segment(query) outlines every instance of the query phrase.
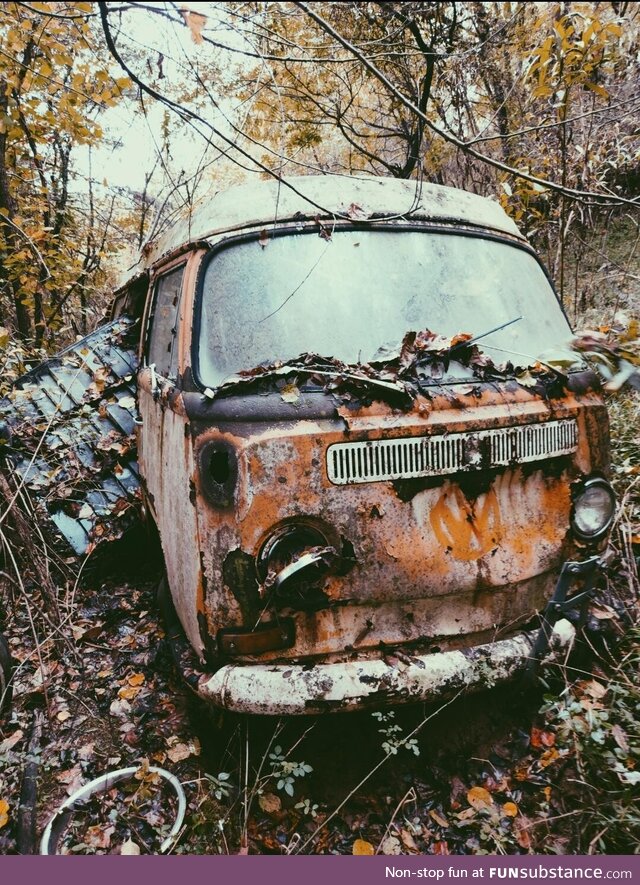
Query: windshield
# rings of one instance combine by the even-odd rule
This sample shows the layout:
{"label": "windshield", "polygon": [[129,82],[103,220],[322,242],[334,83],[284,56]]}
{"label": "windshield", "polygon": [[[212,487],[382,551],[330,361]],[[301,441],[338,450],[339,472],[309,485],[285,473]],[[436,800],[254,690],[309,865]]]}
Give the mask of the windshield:
{"label": "windshield", "polygon": [[505,242],[431,230],[366,229],[294,234],[237,242],[215,253],[205,269],[200,310],[198,360],[198,376],[205,385],[215,387],[231,374],[278,360],[285,362],[307,352],[353,364],[368,362],[401,342],[406,332],[426,329],[448,336],[467,331],[475,336],[522,316],[521,320],[484,338],[478,345],[498,363],[509,360],[522,364],[524,356],[532,359],[570,334],[569,327],[542,268],[531,254]]}

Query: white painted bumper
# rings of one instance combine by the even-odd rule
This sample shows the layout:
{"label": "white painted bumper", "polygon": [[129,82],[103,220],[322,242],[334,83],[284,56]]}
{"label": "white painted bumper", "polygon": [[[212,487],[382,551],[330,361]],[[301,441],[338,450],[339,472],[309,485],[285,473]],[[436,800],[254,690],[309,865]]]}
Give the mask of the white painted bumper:
{"label": "white painted bumper", "polygon": [[403,654],[399,659],[390,651],[387,657],[336,663],[253,665],[225,665],[213,675],[201,678],[198,691],[202,698],[223,708],[242,713],[273,715],[288,715],[346,711],[411,702],[431,701],[486,688],[511,679],[526,669],[537,633],[533,631],[468,649],[413,656]]}

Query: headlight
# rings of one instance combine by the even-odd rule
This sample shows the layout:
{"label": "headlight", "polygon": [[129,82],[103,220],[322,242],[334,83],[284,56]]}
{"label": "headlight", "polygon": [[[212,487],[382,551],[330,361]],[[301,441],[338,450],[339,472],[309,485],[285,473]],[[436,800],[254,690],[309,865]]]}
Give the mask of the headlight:
{"label": "headlight", "polygon": [[577,537],[583,540],[594,540],[605,534],[611,526],[615,513],[615,496],[612,488],[608,482],[601,478],[593,478],[587,480],[573,502],[572,527]]}

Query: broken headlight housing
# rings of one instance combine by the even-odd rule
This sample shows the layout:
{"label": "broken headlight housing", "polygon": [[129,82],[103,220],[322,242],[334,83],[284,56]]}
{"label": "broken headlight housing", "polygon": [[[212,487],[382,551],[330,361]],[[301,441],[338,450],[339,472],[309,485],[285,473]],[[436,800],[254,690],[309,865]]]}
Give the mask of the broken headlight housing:
{"label": "broken headlight housing", "polygon": [[600,477],[593,477],[586,480],[574,498],[571,518],[572,528],[576,537],[583,541],[591,541],[599,539],[608,532],[612,525],[615,514],[615,494],[610,484],[604,479]]}

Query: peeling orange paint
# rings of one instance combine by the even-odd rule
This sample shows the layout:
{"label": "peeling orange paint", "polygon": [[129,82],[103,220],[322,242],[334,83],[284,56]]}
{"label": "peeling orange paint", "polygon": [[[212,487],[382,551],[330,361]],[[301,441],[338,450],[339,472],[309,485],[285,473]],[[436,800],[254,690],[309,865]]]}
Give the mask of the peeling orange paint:
{"label": "peeling orange paint", "polygon": [[451,491],[444,492],[432,510],[430,516],[430,522],[437,539],[444,548],[449,550],[454,558],[466,561],[474,561],[479,559],[500,543],[502,536],[502,524],[497,496],[493,488],[473,501],[469,501],[459,486],[453,486]]}

